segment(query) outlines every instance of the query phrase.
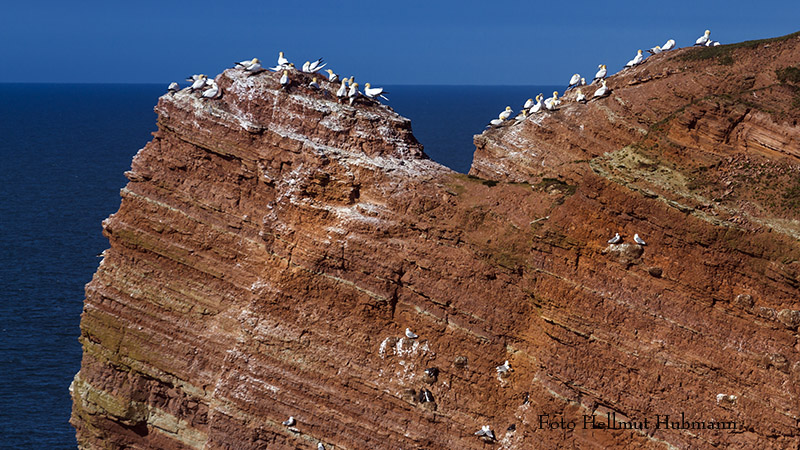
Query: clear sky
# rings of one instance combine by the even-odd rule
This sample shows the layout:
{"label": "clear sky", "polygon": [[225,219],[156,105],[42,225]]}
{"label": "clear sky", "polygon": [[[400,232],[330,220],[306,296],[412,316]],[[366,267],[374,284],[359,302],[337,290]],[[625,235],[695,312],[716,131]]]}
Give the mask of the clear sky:
{"label": "clear sky", "polygon": [[522,85],[565,84],[575,71],[590,79],[600,63],[606,63],[613,74],[637,53],[674,37],[679,47],[690,45],[708,28],[713,39],[726,43],[779,36],[800,30],[800,0],[584,1],[501,0],[391,1],[222,1],[198,0],[191,2],[157,1],[80,1],[12,0],[4,3],[0,17],[0,82],[168,83],[198,72],[214,76],[236,61],[258,57],[266,63],[274,63],[280,50],[297,65],[323,56],[335,72],[378,84],[445,84]]}

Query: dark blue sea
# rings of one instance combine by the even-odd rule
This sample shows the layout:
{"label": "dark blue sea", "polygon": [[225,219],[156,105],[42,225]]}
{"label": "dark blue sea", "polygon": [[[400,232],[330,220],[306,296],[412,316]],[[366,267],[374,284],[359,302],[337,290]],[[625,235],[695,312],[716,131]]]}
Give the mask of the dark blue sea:
{"label": "dark blue sea", "polygon": [[[72,405],[67,387],[80,367],[81,349],[77,340],[85,286],[100,262],[96,255],[109,246],[101,231],[100,222],[119,208],[119,191],[126,183],[123,172],[129,169],[132,156],[149,141],[157,120],[152,108],[165,89],[165,85],[64,85],[0,84],[0,449],[64,449],[76,447],[74,431],[68,422]],[[527,98],[552,91],[555,87],[411,86],[388,86],[389,103],[397,112],[412,119],[413,131],[431,158],[459,172],[468,172],[474,149],[472,138],[508,104],[517,111]]]}

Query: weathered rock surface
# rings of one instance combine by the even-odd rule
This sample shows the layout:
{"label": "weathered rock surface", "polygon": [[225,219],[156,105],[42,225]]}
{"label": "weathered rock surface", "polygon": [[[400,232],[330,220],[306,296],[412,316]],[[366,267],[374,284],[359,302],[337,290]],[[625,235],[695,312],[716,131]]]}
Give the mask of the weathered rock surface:
{"label": "weathered rock surface", "polygon": [[[275,73],[249,77],[232,68],[217,77],[223,97],[204,101],[187,91],[162,97],[157,106],[159,132],[135,157],[119,210],[103,223],[111,245],[88,288],[82,323],[83,363],[71,389],[74,400],[73,421],[81,448],[313,449],[321,441],[329,448],[357,449],[610,448],[797,448],[800,444],[800,296],[800,143],[798,82],[787,67],[800,65],[800,38],[662,53],[610,79],[611,96],[582,105],[566,101],[558,110],[477,135],[473,176],[459,175],[427,159],[412,134],[409,121],[368,100],[351,108],[306,87],[299,73],[289,90],[281,90]],[[666,428],[658,420],[680,421],[682,412],[687,423],[735,424],[735,430]],[[583,427],[594,416],[596,423],[649,421],[637,431]],[[489,443],[473,434],[488,424],[498,439]],[[605,243],[616,231],[626,239],[619,245]],[[508,359],[512,370],[500,374],[495,368]],[[632,243],[634,232],[646,238],[646,247]],[[293,428],[280,424],[291,415],[298,420]],[[407,339],[406,326],[420,337]]]}

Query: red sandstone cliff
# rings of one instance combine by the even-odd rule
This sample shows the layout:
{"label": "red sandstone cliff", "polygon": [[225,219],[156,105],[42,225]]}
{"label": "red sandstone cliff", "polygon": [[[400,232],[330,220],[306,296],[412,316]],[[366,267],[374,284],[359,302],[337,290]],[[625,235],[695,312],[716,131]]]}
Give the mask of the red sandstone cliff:
{"label": "red sandstone cliff", "polygon": [[[800,65],[800,37],[665,53],[609,79],[612,95],[583,106],[567,101],[558,110],[477,135],[473,177],[457,174],[427,159],[411,133],[410,123],[387,108],[367,102],[349,108],[298,84],[284,92],[273,73],[250,77],[231,69],[216,78],[224,93],[220,99],[202,101],[188,91],[162,97],[157,106],[159,131],[134,159],[119,211],[103,223],[111,245],[88,288],[82,323],[83,363],[71,388],[74,399],[73,421],[81,448],[313,449],[321,441],[330,449],[577,448],[796,448],[800,445],[800,342],[800,243],[800,99],[797,74],[787,67]],[[656,429],[658,417],[682,415],[690,422],[735,423],[736,430]],[[603,424],[611,414],[618,422],[649,423],[639,431],[584,428],[585,420]],[[489,424],[498,440],[486,443],[473,433]],[[627,240],[613,247],[605,241],[618,230]],[[501,376],[494,368],[507,359],[513,371]],[[648,246],[633,245],[632,233],[644,235]],[[406,326],[421,335],[416,341],[403,336]],[[299,421],[293,429],[280,424],[290,415]],[[421,402],[423,388],[435,401]]]}

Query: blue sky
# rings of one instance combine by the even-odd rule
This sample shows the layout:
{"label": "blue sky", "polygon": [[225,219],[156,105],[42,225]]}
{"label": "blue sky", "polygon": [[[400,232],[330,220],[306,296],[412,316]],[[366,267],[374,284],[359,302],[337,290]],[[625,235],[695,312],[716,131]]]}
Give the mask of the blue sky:
{"label": "blue sky", "polygon": [[783,35],[800,30],[800,0],[723,1],[712,0],[644,2],[624,1],[505,1],[481,2],[465,0],[368,2],[358,1],[220,1],[198,0],[193,2],[149,1],[93,1],[74,2],[31,0],[24,2],[6,2],[0,21],[0,37],[5,44],[0,48],[0,82],[168,83],[194,73],[217,74],[236,61],[257,57],[272,64],[281,50],[297,65],[323,56],[336,73],[372,80],[374,84],[454,84],[509,85],[564,84],[575,71],[590,79],[598,64],[605,63],[613,74],[635,55],[637,49],[646,49],[674,37],[679,47],[690,45],[707,28],[712,31],[712,38],[725,43]]}

